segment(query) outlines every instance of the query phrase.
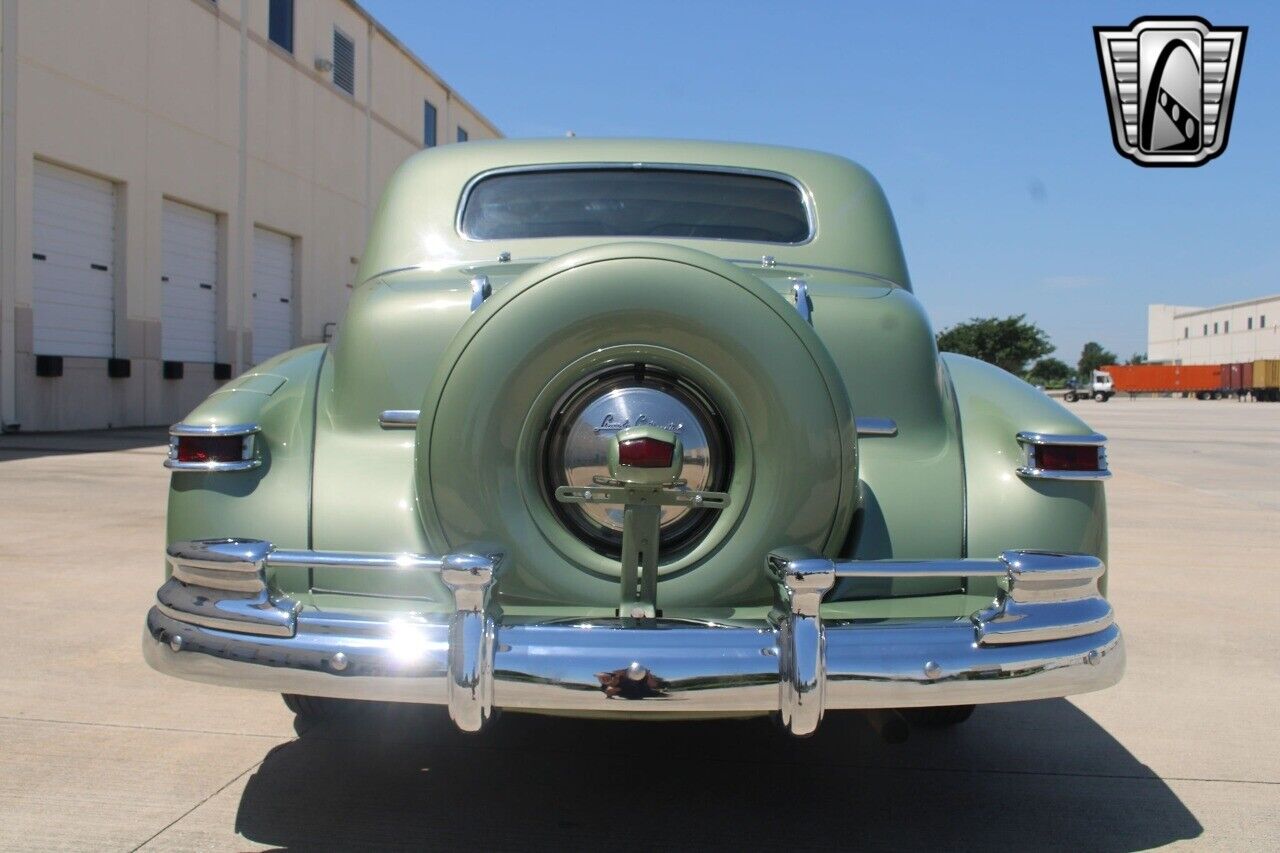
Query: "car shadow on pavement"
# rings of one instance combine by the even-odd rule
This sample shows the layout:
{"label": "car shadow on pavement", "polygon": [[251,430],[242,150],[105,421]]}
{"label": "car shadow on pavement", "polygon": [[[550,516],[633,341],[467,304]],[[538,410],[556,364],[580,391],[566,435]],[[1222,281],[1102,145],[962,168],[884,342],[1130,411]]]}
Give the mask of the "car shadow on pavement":
{"label": "car shadow on pavement", "polygon": [[21,432],[0,434],[0,462],[56,455],[90,453],[134,450],[142,448],[163,448],[169,440],[167,427],[132,428],[55,432]]}
{"label": "car shadow on pavement", "polygon": [[1092,720],[1065,699],[979,708],[969,722],[952,730],[915,729],[905,745],[885,745],[856,713],[831,713],[815,737],[795,741],[765,720],[699,722],[623,723],[504,714],[480,737],[457,733],[439,708],[383,707],[350,719],[319,724],[271,751],[248,782],[238,807],[235,830],[254,842],[296,848],[390,847],[495,849],[828,848],[833,846],[1071,848],[1135,851],[1198,836],[1202,827],[1166,784]]}

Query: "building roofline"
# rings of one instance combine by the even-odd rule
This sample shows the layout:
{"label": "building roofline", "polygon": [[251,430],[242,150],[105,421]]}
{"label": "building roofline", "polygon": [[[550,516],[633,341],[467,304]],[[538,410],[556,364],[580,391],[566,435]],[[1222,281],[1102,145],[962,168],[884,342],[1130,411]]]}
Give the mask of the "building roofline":
{"label": "building roofline", "polygon": [[446,81],[384,25],[355,0],[343,0],[351,9],[371,24],[375,30],[443,88],[448,98],[460,104],[480,120],[485,127],[499,137],[505,136],[499,128]]}
{"label": "building roofline", "polygon": [[1237,308],[1260,303],[1275,301],[1280,301],[1280,293],[1243,300],[1202,308],[1197,308],[1173,315],[1175,319],[1216,311]]}

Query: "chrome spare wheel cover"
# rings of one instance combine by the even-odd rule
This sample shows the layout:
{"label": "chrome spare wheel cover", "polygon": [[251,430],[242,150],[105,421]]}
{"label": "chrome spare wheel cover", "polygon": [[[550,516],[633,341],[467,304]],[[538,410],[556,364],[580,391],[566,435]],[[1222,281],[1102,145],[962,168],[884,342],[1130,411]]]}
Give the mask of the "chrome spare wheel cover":
{"label": "chrome spare wheel cover", "polygon": [[[590,380],[577,388],[558,409],[544,445],[544,479],[552,492],[560,485],[588,487],[596,483],[594,477],[608,477],[607,453],[610,436],[630,426],[650,424],[678,433],[684,448],[682,477],[691,490],[722,488],[727,480],[728,451],[723,425],[701,393],[667,374],[651,369],[632,368]],[[619,546],[623,523],[622,505],[561,505],[557,508],[579,535],[595,548],[609,553]],[[663,548],[678,548],[705,529],[698,522],[703,511],[673,506],[662,509]]]}

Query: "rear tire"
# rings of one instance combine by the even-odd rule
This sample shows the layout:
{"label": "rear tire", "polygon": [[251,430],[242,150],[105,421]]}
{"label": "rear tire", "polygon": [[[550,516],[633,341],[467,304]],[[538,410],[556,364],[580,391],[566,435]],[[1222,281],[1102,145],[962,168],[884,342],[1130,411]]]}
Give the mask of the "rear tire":
{"label": "rear tire", "polygon": [[1073,391],[1068,391],[1064,396],[1064,401],[1068,403],[1073,403],[1077,401],[1077,394]]}
{"label": "rear tire", "polygon": [[904,709],[903,713],[911,725],[929,728],[942,728],[955,726],[965,722],[971,717],[975,709],[976,705],[959,705],[955,706],[940,706]]}
{"label": "rear tire", "polygon": [[329,720],[349,716],[365,704],[357,700],[347,700],[296,694],[281,694],[286,707],[298,717],[308,721],[316,721]]}

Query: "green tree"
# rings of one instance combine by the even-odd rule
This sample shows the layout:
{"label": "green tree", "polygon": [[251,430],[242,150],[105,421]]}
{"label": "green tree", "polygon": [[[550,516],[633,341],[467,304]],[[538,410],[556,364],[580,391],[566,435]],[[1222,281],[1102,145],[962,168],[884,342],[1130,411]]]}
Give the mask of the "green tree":
{"label": "green tree", "polygon": [[1146,353],[1134,353],[1125,364],[1130,365],[1139,365],[1146,364],[1148,360]]}
{"label": "green tree", "polygon": [[1028,379],[1035,384],[1042,384],[1046,386],[1061,386],[1071,375],[1071,369],[1069,365],[1057,358],[1042,358],[1032,366]]}
{"label": "green tree", "polygon": [[1092,371],[1105,365],[1116,364],[1120,361],[1114,352],[1107,350],[1095,341],[1084,344],[1078,366],[1080,377],[1087,377],[1091,375]]}
{"label": "green tree", "polygon": [[1045,332],[1033,323],[1025,322],[1025,314],[1003,318],[972,318],[967,322],[956,324],[937,335],[939,350],[967,355],[998,366],[1018,376],[1023,376],[1028,362],[1051,353],[1054,349]]}

